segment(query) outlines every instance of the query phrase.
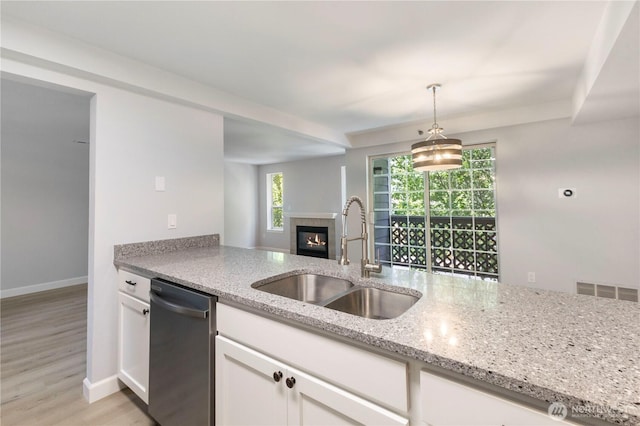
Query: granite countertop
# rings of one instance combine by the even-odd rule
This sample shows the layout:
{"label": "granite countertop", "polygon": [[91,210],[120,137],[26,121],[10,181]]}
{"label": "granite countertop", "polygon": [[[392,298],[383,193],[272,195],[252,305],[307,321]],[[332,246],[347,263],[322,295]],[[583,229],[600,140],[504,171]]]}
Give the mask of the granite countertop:
{"label": "granite countertop", "polygon": [[[136,256],[134,249],[125,256],[116,256],[115,265],[148,277],[159,277],[203,291],[237,303],[433,365],[547,402],[561,402],[568,406],[584,410],[583,414],[617,424],[640,425],[640,304],[636,303],[569,294],[421,272],[387,268],[369,279],[361,279],[359,263],[342,267],[335,261],[264,251],[219,246],[204,248],[187,248],[165,253]],[[423,297],[402,316],[389,320],[366,319],[255,290],[250,284],[279,275],[290,275],[297,272],[310,272],[346,278],[358,285],[381,287],[393,286],[396,291],[422,293]]]}

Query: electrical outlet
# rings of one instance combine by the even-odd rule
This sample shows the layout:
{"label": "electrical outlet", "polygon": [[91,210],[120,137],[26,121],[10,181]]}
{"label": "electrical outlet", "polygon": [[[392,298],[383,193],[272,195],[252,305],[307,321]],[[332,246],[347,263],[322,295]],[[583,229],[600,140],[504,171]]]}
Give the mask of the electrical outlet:
{"label": "electrical outlet", "polygon": [[531,283],[535,283],[536,281],[536,279],[535,272],[528,272],[528,282]]}
{"label": "electrical outlet", "polygon": [[161,176],[156,176],[155,179],[155,191],[161,192],[165,191],[165,177]]}

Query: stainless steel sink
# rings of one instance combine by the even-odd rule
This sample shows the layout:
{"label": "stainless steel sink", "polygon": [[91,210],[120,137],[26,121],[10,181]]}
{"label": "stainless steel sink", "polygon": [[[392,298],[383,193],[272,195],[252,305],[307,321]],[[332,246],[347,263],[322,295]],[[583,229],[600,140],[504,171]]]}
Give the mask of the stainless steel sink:
{"label": "stainless steel sink", "polygon": [[402,314],[420,299],[413,295],[373,288],[355,286],[351,281],[340,278],[308,273],[289,276],[262,283],[255,283],[251,286],[257,290],[329,308],[365,318],[376,319],[389,319],[394,318]]}
{"label": "stainless steel sink", "polygon": [[359,287],[350,291],[325,305],[325,307],[366,318],[375,319],[391,319],[397,317],[402,314],[418,301],[419,297],[407,294],[388,291],[375,288],[367,288]]}
{"label": "stainless steel sink", "polygon": [[340,294],[353,287],[353,283],[347,280],[338,278],[314,274],[300,274],[286,277],[262,284],[253,284],[252,287],[258,290],[273,294],[314,304],[319,304],[332,298]]}

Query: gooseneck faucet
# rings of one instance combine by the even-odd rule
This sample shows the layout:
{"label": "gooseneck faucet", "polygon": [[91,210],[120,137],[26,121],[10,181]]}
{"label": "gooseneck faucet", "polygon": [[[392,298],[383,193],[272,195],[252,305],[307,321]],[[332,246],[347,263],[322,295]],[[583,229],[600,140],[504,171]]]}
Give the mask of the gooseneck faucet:
{"label": "gooseneck faucet", "polygon": [[[341,238],[341,255],[339,261],[339,265],[348,265],[350,262],[348,258],[348,241],[362,240],[362,249],[361,272],[361,277],[369,277],[371,272],[381,273],[382,269],[379,259],[373,263],[369,263],[368,246],[368,236],[365,210],[361,199],[356,196],[352,196],[346,202],[342,212],[342,222],[343,232]],[[346,221],[349,209],[354,202],[360,206],[362,235],[359,237],[348,239],[347,236],[347,225]]]}

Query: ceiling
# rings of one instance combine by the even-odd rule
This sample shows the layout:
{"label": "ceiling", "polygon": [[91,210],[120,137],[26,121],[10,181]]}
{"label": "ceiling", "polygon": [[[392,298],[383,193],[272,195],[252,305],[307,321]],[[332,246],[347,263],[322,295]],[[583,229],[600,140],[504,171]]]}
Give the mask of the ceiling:
{"label": "ceiling", "polygon": [[[601,1],[524,1],[324,2],[190,2],[186,1],[122,2],[23,2],[1,1],[2,13],[188,78],[242,98],[350,135],[370,132],[382,128],[432,119],[432,99],[425,86],[436,81],[444,85],[438,96],[439,121],[446,127],[446,118],[565,102],[570,105],[577,83],[607,4]],[[262,164],[344,152],[344,146],[312,138],[256,121],[230,117],[225,121],[225,156],[229,160]]]}

